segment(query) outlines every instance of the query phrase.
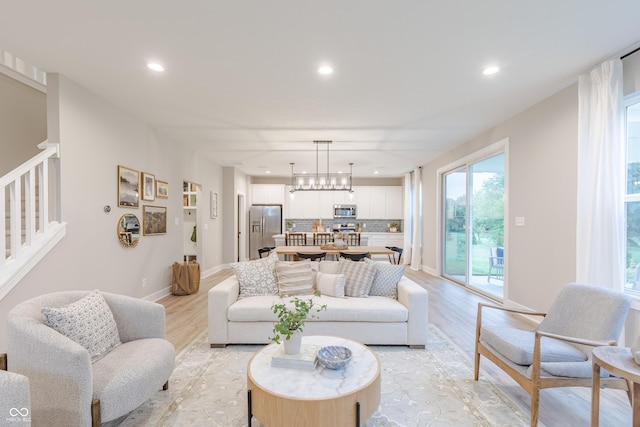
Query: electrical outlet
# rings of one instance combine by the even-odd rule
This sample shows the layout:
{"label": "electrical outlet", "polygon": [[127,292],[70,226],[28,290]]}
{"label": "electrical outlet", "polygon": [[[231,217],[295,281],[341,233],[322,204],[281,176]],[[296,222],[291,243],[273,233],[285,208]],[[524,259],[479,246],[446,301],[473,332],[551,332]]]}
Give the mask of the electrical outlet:
{"label": "electrical outlet", "polygon": [[147,280],[148,279],[144,278],[142,280],[142,286],[143,288],[147,286]]}

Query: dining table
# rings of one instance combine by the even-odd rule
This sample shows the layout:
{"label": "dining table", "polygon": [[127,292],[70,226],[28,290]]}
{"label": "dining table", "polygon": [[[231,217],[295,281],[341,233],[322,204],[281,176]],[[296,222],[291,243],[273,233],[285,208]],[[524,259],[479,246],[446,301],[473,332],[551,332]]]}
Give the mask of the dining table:
{"label": "dining table", "polygon": [[278,255],[294,255],[299,252],[302,253],[314,253],[325,252],[329,255],[337,255],[341,252],[357,254],[367,252],[371,255],[391,255],[395,252],[383,246],[350,246],[346,249],[335,248],[323,249],[324,246],[317,246],[305,245],[303,246],[278,246],[273,249]]}

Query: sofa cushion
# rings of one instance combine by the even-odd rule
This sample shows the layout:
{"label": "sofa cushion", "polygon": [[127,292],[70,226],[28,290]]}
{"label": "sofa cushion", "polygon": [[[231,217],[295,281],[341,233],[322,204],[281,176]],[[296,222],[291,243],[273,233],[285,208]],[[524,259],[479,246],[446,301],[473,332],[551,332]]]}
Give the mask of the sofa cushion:
{"label": "sofa cushion", "polygon": [[59,307],[43,307],[41,311],[44,316],[47,325],[84,347],[89,353],[92,363],[99,360],[121,343],[116,323],[112,313],[103,296],[96,290],[88,294],[84,297],[72,303]]}
{"label": "sofa cushion", "polygon": [[[309,322],[337,321],[351,322],[355,321],[362,322],[406,322],[408,318],[408,309],[398,301],[385,297],[374,296],[367,298],[337,298],[324,295],[320,297],[313,297],[314,304],[327,305],[327,309],[317,314],[318,319],[310,319]],[[278,296],[257,296],[238,300],[228,308],[228,320],[234,322],[257,322],[262,321],[275,322],[277,319],[271,308],[273,304],[283,302]],[[286,302],[290,298],[285,298]]]}
{"label": "sofa cushion", "polygon": [[172,344],[167,340],[158,338],[149,338],[124,343],[93,365],[93,398],[100,400],[102,422],[110,421],[137,408],[162,387],[172,374],[175,362],[175,350]]}
{"label": "sofa cushion", "polygon": [[313,272],[311,266],[311,261],[307,259],[303,261],[295,261],[291,262],[281,261],[276,261],[276,274],[278,282],[279,293],[283,295],[305,295],[314,293],[314,283]]}
{"label": "sofa cushion", "polygon": [[275,252],[266,258],[250,261],[232,263],[231,267],[238,279],[240,289],[239,298],[243,298],[260,295],[277,295],[279,291],[275,269],[276,264],[278,257]]}
{"label": "sofa cushion", "polygon": [[344,274],[333,274],[327,273],[317,272],[316,281],[316,289],[323,295],[334,297],[341,298],[345,297],[345,278]]}
{"label": "sofa cushion", "polygon": [[376,265],[377,269],[368,295],[382,296],[397,299],[397,286],[404,273],[405,267],[404,265],[396,265],[383,262],[374,261],[367,258],[365,259],[365,263]]}
{"label": "sofa cushion", "polygon": [[338,273],[344,274],[346,279],[345,286],[345,293],[347,296],[358,297],[367,297],[371,288],[376,270],[376,266],[362,262],[358,262],[342,259],[338,263]]}
{"label": "sofa cushion", "polygon": [[[493,327],[491,328],[482,328],[481,333],[481,340],[491,346],[499,353],[516,364],[523,365],[531,365],[533,360],[533,353],[535,332],[506,327]],[[565,342],[559,340],[541,337],[541,362],[581,362],[587,360],[587,356],[577,348]]]}

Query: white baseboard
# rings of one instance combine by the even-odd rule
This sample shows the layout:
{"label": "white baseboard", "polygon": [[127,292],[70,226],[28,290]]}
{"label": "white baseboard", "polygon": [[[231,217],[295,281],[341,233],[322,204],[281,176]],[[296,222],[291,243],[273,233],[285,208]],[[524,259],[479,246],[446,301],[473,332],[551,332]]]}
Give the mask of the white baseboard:
{"label": "white baseboard", "polygon": [[[171,286],[167,287],[146,296],[141,299],[145,300],[155,302],[171,294]],[[201,280],[202,280],[215,273],[224,269],[229,268],[229,264],[222,264],[207,270],[201,272]]]}
{"label": "white baseboard", "polygon": [[146,296],[140,299],[155,302],[171,294],[171,286],[167,286],[169,287],[164,288]]}

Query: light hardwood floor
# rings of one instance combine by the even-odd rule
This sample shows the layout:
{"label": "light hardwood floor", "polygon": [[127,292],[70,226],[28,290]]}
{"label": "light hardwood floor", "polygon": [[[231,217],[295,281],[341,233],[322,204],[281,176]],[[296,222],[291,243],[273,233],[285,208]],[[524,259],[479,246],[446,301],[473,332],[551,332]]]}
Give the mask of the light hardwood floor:
{"label": "light hardwood floor", "polygon": [[[429,321],[441,330],[469,357],[470,363],[473,363],[477,302],[487,302],[487,299],[448,281],[425,273],[407,270],[406,275],[424,287],[429,291]],[[166,307],[167,319],[167,336],[178,352],[185,348],[189,343],[207,329],[207,291],[230,275],[231,270],[224,270],[214,274],[201,282],[199,292],[193,295],[183,296],[169,296],[158,301]],[[586,426],[590,424],[591,406],[590,402],[591,390],[586,388],[543,389],[540,400],[540,422],[549,427]],[[601,394],[600,426],[620,426],[631,425],[631,409],[625,392],[618,390],[604,390]],[[528,412],[530,397],[509,377],[483,357],[481,363],[481,375],[495,384],[507,395],[520,404],[523,409]],[[505,314],[483,315],[483,322],[505,321]],[[507,318],[514,326],[531,326],[524,318]]]}

